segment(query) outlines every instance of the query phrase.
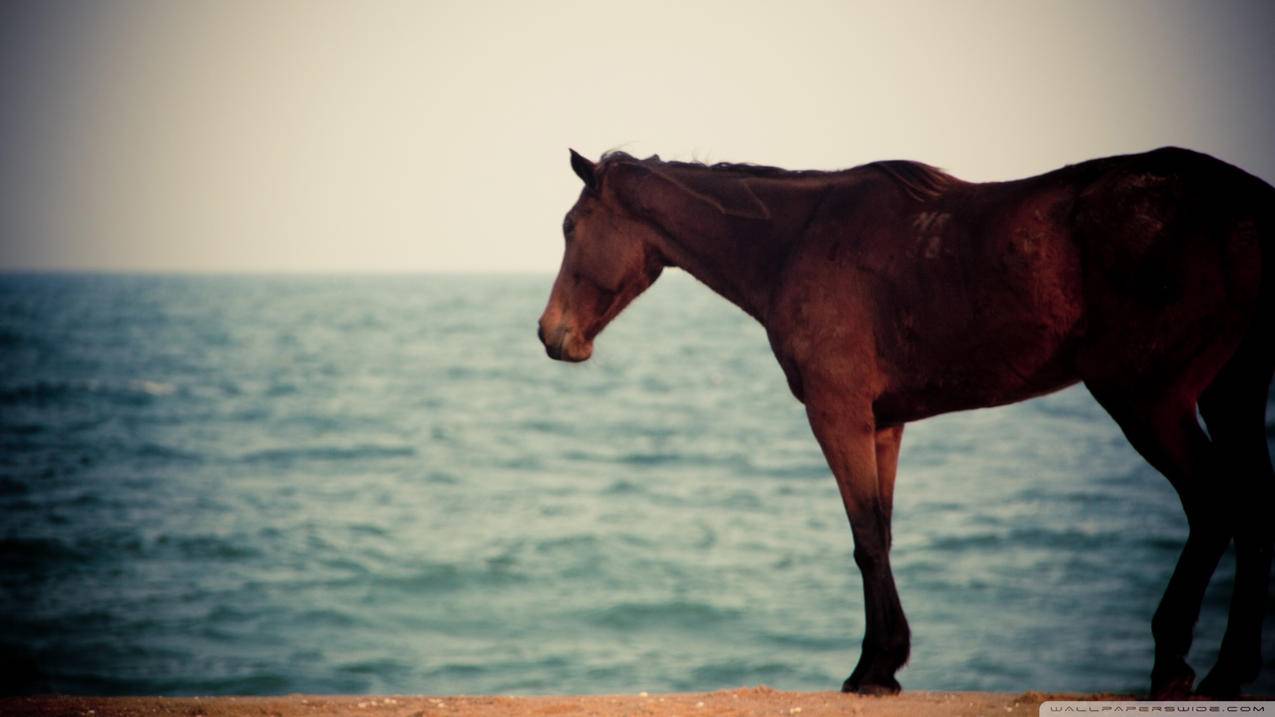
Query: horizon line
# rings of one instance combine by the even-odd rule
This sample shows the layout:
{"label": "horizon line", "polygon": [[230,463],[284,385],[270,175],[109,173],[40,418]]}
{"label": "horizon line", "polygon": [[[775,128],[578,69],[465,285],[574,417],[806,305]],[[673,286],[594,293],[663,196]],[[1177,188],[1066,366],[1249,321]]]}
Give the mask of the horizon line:
{"label": "horizon line", "polygon": [[417,276],[466,275],[541,276],[554,274],[556,270],[550,269],[314,269],[213,268],[140,268],[118,267],[103,268],[85,267],[0,267],[0,276],[31,275],[108,275],[131,276],[365,276]]}

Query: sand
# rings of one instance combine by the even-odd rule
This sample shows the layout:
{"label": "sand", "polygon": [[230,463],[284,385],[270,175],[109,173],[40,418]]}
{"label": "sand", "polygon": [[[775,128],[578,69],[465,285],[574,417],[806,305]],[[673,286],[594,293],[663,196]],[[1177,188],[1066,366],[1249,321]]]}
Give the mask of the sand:
{"label": "sand", "polygon": [[863,697],[832,692],[784,692],[762,686],[709,693],[512,697],[499,696],[447,697],[409,696],[328,696],[294,695],[275,697],[81,697],[55,696],[0,698],[0,715],[62,715],[82,717],[140,716],[219,717],[322,717],[332,715],[357,715],[371,717],[406,717],[519,715],[594,715],[612,717],[653,715],[807,717],[830,715],[861,715],[865,717],[911,717],[917,715],[971,716],[976,715],[1037,715],[1039,703],[1051,699],[1122,699],[1113,695],[1051,695],[1033,692],[1017,694],[976,692],[907,692],[895,697]]}

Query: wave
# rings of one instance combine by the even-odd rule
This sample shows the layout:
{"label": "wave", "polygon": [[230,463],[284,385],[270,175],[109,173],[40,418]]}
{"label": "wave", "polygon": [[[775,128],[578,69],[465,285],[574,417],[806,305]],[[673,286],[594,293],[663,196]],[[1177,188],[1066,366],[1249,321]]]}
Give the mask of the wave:
{"label": "wave", "polygon": [[251,452],[241,456],[240,461],[247,463],[287,463],[303,461],[356,461],[389,458],[409,458],[417,455],[416,449],[411,446],[402,446],[365,444],[352,446],[320,446],[297,448],[285,448],[267,449]]}
{"label": "wave", "polygon": [[186,535],[165,533],[149,538],[131,531],[114,531],[103,534],[73,538],[49,537],[8,537],[0,539],[0,563],[13,567],[20,565],[50,569],[60,565],[85,565],[142,559],[153,559],[169,556],[184,560],[237,563],[262,556],[261,549],[250,544],[248,538],[201,534]]}
{"label": "wave", "polygon": [[15,567],[19,565],[37,565],[46,566],[51,563],[64,562],[77,562],[87,559],[90,555],[63,539],[47,537],[0,537],[0,565]]}
{"label": "wave", "polygon": [[18,347],[24,342],[25,337],[20,333],[5,329],[0,329],[0,348],[11,349]]}
{"label": "wave", "polygon": [[446,562],[418,563],[408,571],[399,573],[374,572],[359,565],[358,575],[329,582],[333,586],[347,586],[354,582],[365,583],[372,592],[384,590],[417,595],[448,593],[466,590],[500,588],[526,583],[527,577],[511,568],[508,562],[476,560],[472,562]]}
{"label": "wave", "polygon": [[1168,535],[1150,532],[1143,528],[1130,530],[1128,525],[1114,519],[1090,528],[1071,526],[1050,527],[1042,526],[1027,526],[1009,527],[999,530],[987,530],[959,535],[936,535],[925,545],[926,550],[947,551],[975,551],[981,549],[1020,549],[1025,547],[1064,551],[1077,550],[1096,550],[1119,545],[1174,552],[1181,548],[1181,539]]}
{"label": "wave", "polygon": [[209,534],[177,535],[163,534],[154,539],[151,549],[163,552],[172,552],[184,559],[236,562],[262,556],[261,550],[248,544],[246,540]]}
{"label": "wave", "polygon": [[738,620],[742,614],[740,610],[718,607],[704,602],[680,600],[644,603],[627,602],[596,610],[588,615],[588,621],[599,627],[621,630],[644,630],[657,629],[698,630],[709,628],[720,628],[723,624]]}
{"label": "wave", "polygon": [[38,380],[7,385],[0,388],[0,406],[48,406],[87,400],[103,400],[111,404],[131,406],[146,406],[155,399],[179,394],[179,387],[175,384],[147,379],[136,379],[119,382],[94,380]]}

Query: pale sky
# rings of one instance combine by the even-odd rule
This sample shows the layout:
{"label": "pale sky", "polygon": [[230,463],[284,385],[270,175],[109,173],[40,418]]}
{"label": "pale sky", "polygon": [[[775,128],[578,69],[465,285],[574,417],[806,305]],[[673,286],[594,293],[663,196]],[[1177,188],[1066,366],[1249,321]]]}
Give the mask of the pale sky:
{"label": "pale sky", "polygon": [[884,158],[922,159],[970,180],[1008,179],[1099,156],[1175,144],[1211,153],[1272,182],[1275,171],[1275,2],[1022,2],[338,2],[334,0],[9,2],[0,11],[0,269],[191,271],[553,271],[561,256],[560,221],[579,191],[568,164],[568,146],[593,157],[610,148],[674,159],[748,161],[797,168],[840,168]]}

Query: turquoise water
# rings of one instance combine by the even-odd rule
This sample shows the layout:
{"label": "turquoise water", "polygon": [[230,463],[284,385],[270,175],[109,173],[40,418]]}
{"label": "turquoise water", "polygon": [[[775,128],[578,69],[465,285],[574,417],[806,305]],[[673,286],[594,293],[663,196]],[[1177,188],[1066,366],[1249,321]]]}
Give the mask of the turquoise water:
{"label": "turquoise water", "polygon": [[[547,360],[534,334],[551,280],[549,276],[259,277],[2,276],[0,282],[0,677],[4,692],[167,693],[590,693],[712,689],[761,683],[784,689],[836,689],[854,664],[862,628],[861,588],[836,488],[758,325],[686,276],[666,276],[602,335],[592,362],[571,366]],[[931,419],[907,428],[898,480],[893,561],[914,634],[913,662],[899,675],[905,689],[1142,690],[1151,662],[1150,618],[1185,535],[1185,521],[1168,483],[1141,461],[1083,390],[1073,389],[1025,404]],[[1193,661],[1201,672],[1211,664],[1224,623],[1232,565],[1227,557],[1207,598]],[[1268,618],[1267,667],[1256,690],[1275,692]]]}

